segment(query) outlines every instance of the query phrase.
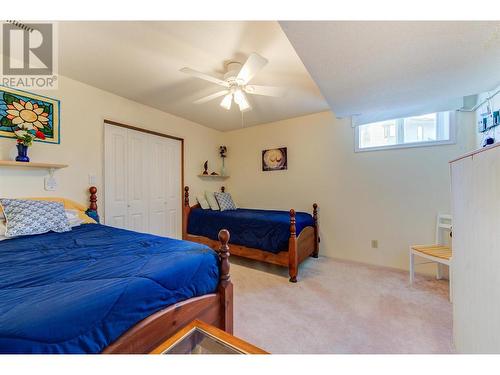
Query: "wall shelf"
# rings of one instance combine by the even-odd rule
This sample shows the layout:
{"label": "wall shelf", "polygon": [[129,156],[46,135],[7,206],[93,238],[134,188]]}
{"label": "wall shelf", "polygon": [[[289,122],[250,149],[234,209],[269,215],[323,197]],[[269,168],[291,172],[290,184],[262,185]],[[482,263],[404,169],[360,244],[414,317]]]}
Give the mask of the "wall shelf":
{"label": "wall shelf", "polygon": [[30,168],[49,169],[49,170],[65,168],[69,166],[65,164],[44,163],[34,162],[21,162],[6,160],[0,160],[0,167],[13,167]]}
{"label": "wall shelf", "polygon": [[205,175],[201,174],[197,176],[201,178],[212,179],[217,179],[224,180],[230,177],[231,176],[223,175]]}

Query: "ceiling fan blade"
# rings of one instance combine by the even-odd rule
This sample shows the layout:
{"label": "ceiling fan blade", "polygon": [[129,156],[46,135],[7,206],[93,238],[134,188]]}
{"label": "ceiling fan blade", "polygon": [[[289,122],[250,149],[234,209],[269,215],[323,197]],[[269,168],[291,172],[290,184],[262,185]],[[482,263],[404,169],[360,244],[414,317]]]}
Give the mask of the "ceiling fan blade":
{"label": "ceiling fan blade", "polygon": [[252,85],[248,85],[245,87],[245,91],[249,94],[260,95],[274,97],[283,97],[285,94],[285,89],[280,87],[268,86]]}
{"label": "ceiling fan blade", "polygon": [[217,98],[225,95],[229,93],[229,90],[223,90],[201,98],[193,102],[193,103],[198,104],[202,104]]}
{"label": "ceiling fan blade", "polygon": [[264,58],[256,53],[252,53],[247,60],[241,69],[237,77],[237,80],[241,80],[245,84],[249,82],[257,73],[259,71],[268,63],[268,60]]}
{"label": "ceiling fan blade", "polygon": [[187,67],[183,67],[185,68],[180,69],[180,71],[186,74],[217,84],[225,87],[229,87],[229,84],[225,81],[215,77],[206,74],[192,69]]}

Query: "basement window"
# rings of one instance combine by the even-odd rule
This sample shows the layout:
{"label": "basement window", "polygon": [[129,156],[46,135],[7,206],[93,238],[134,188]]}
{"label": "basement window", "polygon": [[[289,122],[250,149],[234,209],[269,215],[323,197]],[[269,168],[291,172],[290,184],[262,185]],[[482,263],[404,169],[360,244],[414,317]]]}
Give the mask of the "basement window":
{"label": "basement window", "polygon": [[355,152],[398,148],[403,148],[438,145],[451,144],[455,143],[454,128],[451,119],[451,112],[438,112],[423,115],[389,120],[361,125],[355,128]]}

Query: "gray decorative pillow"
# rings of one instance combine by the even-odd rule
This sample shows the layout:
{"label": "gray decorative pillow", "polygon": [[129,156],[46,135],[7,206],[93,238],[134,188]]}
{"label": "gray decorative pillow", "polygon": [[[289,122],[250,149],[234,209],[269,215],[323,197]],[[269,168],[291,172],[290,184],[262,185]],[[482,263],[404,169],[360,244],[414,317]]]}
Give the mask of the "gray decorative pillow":
{"label": "gray decorative pillow", "polygon": [[236,210],[237,208],[232,199],[231,195],[228,193],[223,193],[215,192],[214,194],[216,198],[219,205],[221,211],[230,210]]}
{"label": "gray decorative pillow", "polygon": [[71,230],[71,228],[62,203],[57,202],[30,200],[12,199],[0,199],[0,205],[2,206],[6,219],[6,228],[5,237],[13,237],[25,235],[32,235],[46,233],[51,231],[58,232],[66,232]]}

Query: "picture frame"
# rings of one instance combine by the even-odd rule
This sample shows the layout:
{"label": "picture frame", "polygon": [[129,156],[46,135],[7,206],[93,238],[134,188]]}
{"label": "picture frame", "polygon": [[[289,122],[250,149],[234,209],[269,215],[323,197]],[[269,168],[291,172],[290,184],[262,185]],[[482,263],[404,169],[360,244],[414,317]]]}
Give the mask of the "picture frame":
{"label": "picture frame", "polygon": [[23,131],[40,131],[45,135],[45,139],[35,139],[35,142],[40,142],[56,144],[60,144],[60,102],[59,100],[28,92],[4,86],[0,86],[0,137],[7,138],[16,138],[15,132]]}
{"label": "picture frame", "polygon": [[288,168],[287,151],[287,147],[282,147],[280,148],[268,149],[262,151],[262,171],[270,171],[287,170]]}

